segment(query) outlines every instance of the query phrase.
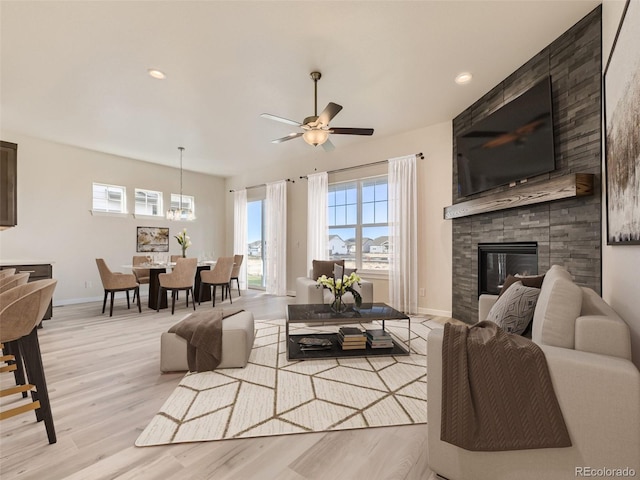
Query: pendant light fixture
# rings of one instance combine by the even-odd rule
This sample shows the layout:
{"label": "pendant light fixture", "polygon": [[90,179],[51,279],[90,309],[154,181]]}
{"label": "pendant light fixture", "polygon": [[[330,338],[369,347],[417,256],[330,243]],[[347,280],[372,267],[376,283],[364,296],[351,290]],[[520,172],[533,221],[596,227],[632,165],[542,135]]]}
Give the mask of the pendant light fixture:
{"label": "pendant light fixture", "polygon": [[180,190],[179,207],[177,208],[172,207],[166,212],[166,216],[167,220],[177,221],[181,220],[185,220],[190,221],[195,220],[195,215],[191,209],[183,208],[183,151],[186,149],[183,147],[178,147],[180,154]]}

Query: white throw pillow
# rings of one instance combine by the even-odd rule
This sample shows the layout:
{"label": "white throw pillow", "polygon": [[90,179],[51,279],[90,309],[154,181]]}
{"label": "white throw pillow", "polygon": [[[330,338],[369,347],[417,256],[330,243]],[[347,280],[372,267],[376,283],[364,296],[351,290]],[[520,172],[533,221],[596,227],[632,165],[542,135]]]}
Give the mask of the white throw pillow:
{"label": "white throw pillow", "polygon": [[523,286],[521,281],[512,284],[498,299],[489,312],[487,320],[494,322],[504,330],[510,333],[521,335],[532,320],[540,289]]}

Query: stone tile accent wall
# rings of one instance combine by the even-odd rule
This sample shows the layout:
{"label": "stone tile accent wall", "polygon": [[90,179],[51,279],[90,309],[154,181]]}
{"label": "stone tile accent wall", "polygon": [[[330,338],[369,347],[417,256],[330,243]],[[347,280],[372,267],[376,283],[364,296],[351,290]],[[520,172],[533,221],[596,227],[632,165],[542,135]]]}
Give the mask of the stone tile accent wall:
{"label": "stone tile accent wall", "polygon": [[528,184],[572,173],[595,173],[595,192],[593,196],[575,198],[462,218],[453,220],[453,317],[470,323],[477,322],[477,244],[486,242],[538,241],[538,272],[545,272],[553,263],[567,266],[577,283],[601,292],[601,123],[602,68],[601,59],[601,7],[598,7],[453,120],[453,195],[454,203],[508,190],[507,185],[461,199],[457,194],[456,136],[545,77],[551,74],[552,84],[556,171],[529,179]]}

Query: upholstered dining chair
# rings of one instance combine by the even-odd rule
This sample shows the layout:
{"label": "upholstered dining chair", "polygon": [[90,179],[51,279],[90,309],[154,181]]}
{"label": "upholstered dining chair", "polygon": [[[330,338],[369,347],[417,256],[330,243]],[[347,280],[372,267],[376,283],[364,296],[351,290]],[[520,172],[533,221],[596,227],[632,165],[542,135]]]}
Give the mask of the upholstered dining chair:
{"label": "upholstered dining chair", "polygon": [[240,269],[243,261],[244,255],[235,254],[234,257],[234,263],[233,268],[231,274],[230,283],[234,280],[236,281],[238,290],[238,295],[241,296],[240,292],[239,279]]}
{"label": "upholstered dining chair", "polygon": [[[183,258],[182,255],[170,255],[170,259],[169,261],[174,264],[177,263],[178,259]],[[177,291],[176,294],[176,299],[179,299],[179,291]]]}
{"label": "upholstered dining chair", "polygon": [[[234,262],[234,257],[219,257],[213,270],[204,270],[200,272],[201,282],[200,287],[199,298],[202,298],[204,285],[206,284],[208,289],[209,288],[213,287],[212,299],[212,303],[215,308],[215,300],[216,286],[221,286],[221,301],[224,301],[225,293],[230,292],[230,283]],[[233,302],[229,293],[229,298],[231,303]]]}
{"label": "upholstered dining chair", "polygon": [[[2,397],[31,391],[31,403],[20,405],[0,412],[0,419],[10,418],[16,415],[30,411],[35,409],[36,421],[44,421],[48,439],[50,444],[56,443],[56,436],[42,361],[37,332],[37,328],[45,314],[53,295],[57,280],[47,279],[18,286],[0,294],[0,340],[3,350],[3,356],[2,360],[8,364],[2,368],[2,372],[16,370],[16,362],[24,362],[29,382],[28,384],[23,380],[20,384],[3,389],[0,393]],[[22,357],[14,359],[14,355],[4,355],[6,345],[12,345],[11,351]]]}
{"label": "upholstered dining chair", "polygon": [[186,290],[186,305],[188,308],[189,298],[191,292],[193,307],[195,311],[195,301],[193,293],[193,289],[197,268],[197,258],[183,258],[181,257],[177,259],[176,264],[171,273],[162,273],[158,275],[160,286],[158,293],[158,311],[163,290],[171,290],[172,294],[172,315],[174,314],[175,308],[175,303],[178,291],[182,290]]}
{"label": "upholstered dining chair", "polygon": [[137,296],[137,304],[139,312],[141,313],[141,308],[139,294],[139,285],[134,274],[125,274],[118,272],[112,272],[102,258],[97,258],[96,262],[104,289],[104,296],[102,312],[104,315],[108,293],[110,296],[110,317],[113,313],[114,293],[123,291],[126,292],[127,303],[127,307],[130,308],[130,302],[129,291],[133,290],[136,299]]}
{"label": "upholstered dining chair", "polygon": [[[137,268],[138,265],[143,265],[149,263],[149,256],[144,256],[139,255],[137,256],[133,256],[132,260],[132,264],[134,268],[132,270],[136,278],[137,282],[141,285],[150,283],[150,269],[146,268]],[[135,303],[136,297],[136,293],[134,290],[134,296],[133,300]]]}
{"label": "upholstered dining chair", "polygon": [[8,268],[0,270],[0,279],[5,278],[3,277],[14,275],[16,271],[16,268]]}
{"label": "upholstered dining chair", "polygon": [[9,276],[3,277],[5,278],[0,279],[0,293],[4,292],[17,286],[22,285],[28,283],[30,273],[24,272],[26,273],[20,273]]}

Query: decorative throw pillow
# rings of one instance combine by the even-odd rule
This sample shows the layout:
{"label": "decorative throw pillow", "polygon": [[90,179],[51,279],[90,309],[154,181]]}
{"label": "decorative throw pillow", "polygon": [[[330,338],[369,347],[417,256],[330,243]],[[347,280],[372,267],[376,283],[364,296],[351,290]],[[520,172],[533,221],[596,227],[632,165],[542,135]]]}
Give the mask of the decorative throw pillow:
{"label": "decorative throw pillow", "polygon": [[316,280],[323,275],[325,275],[328,277],[332,277],[334,273],[334,265],[337,264],[344,266],[344,260],[337,261],[331,260],[324,261],[322,260],[313,260],[312,264],[313,268],[313,279]]}
{"label": "decorative throw pillow", "polygon": [[504,282],[501,290],[499,294],[499,297],[503,295],[507,290],[510,286],[519,281],[526,287],[541,288],[542,283],[544,279],[544,275],[532,276],[519,276],[517,273],[515,276],[511,275],[508,275]]}
{"label": "decorative throw pillow", "polygon": [[495,323],[507,332],[519,335],[522,335],[531,321],[533,316],[540,289],[531,287],[524,286],[520,280],[511,285],[505,293],[498,299],[489,312],[487,319]]}
{"label": "decorative throw pillow", "polygon": [[355,268],[353,269],[349,268],[345,268],[343,267],[345,266],[337,264],[334,264],[334,268],[333,273],[334,279],[342,279],[344,275],[349,276],[358,270]]}

